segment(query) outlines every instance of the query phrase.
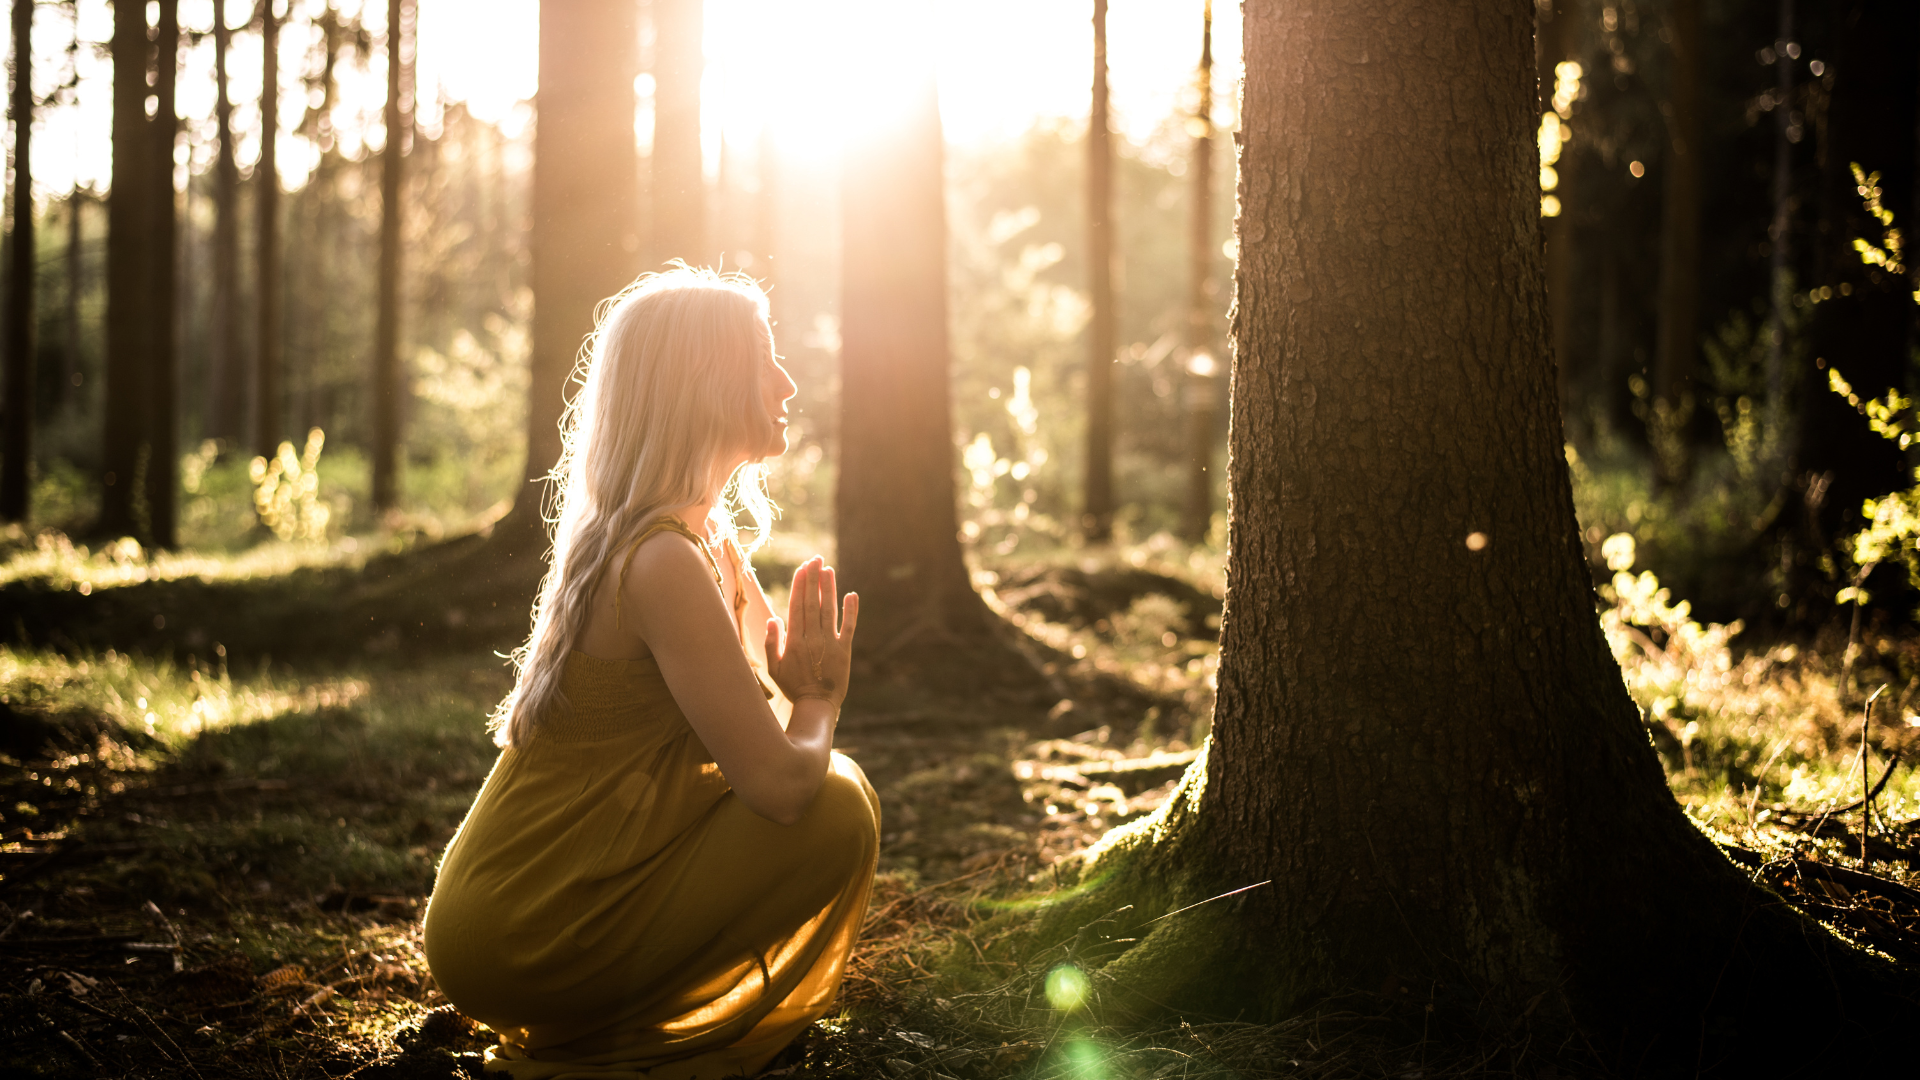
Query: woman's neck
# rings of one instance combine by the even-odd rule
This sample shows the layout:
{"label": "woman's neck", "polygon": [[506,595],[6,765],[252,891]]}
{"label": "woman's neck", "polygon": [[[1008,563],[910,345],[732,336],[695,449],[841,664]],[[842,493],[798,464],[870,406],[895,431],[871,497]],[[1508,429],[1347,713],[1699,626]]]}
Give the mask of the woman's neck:
{"label": "woman's neck", "polygon": [[691,528],[703,535],[708,535],[709,519],[717,499],[710,498],[701,502],[688,504],[681,507],[670,509],[664,512],[680,519]]}

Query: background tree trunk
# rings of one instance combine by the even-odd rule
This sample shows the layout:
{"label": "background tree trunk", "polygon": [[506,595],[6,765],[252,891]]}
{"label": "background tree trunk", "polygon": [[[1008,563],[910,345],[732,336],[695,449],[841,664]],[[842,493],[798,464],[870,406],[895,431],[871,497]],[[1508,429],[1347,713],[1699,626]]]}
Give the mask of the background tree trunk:
{"label": "background tree trunk", "polygon": [[902,650],[976,633],[985,623],[985,606],[972,589],[958,540],[950,392],[943,138],[935,86],[930,73],[892,90],[903,102],[849,143],[842,169],[842,321],[839,459],[835,504],[839,581],[862,596],[863,663],[882,664]]}
{"label": "background tree trunk", "polygon": [[66,280],[63,298],[63,348],[61,384],[55,397],[57,403],[65,403],[76,399],[75,392],[83,380],[82,339],[80,300],[84,287],[83,242],[84,208],[87,196],[84,190],[76,183],[69,193],[66,206],[66,249],[64,261]]}
{"label": "background tree trunk", "polygon": [[387,43],[388,82],[385,110],[386,144],[382,153],[382,211],[380,245],[378,317],[373,372],[372,500],[376,511],[390,510],[397,504],[399,493],[398,458],[401,398],[404,391],[399,362],[401,199],[404,144],[410,139],[412,88],[404,77],[411,73],[411,32],[416,10],[411,0],[388,0]]}
{"label": "background tree trunk", "polygon": [[703,0],[650,0],[655,32],[655,117],[652,156],[653,264],[679,258],[695,265],[711,265],[717,253],[709,249],[708,208],[701,140],[701,81],[704,70],[703,43]]}
{"label": "background tree trunk", "polygon": [[275,11],[277,0],[262,0],[260,10],[263,44],[263,85],[261,103],[261,150],[254,176],[256,223],[256,330],[252,440],[257,456],[272,457],[284,435],[282,415],[282,376],[284,345],[281,245],[279,214],[280,188],[277,169],[278,99],[278,45],[280,16]]}
{"label": "background tree trunk", "polygon": [[1203,44],[1196,79],[1198,98],[1191,126],[1194,138],[1191,163],[1193,199],[1189,244],[1190,277],[1186,333],[1188,351],[1185,402],[1188,415],[1189,477],[1182,532],[1195,544],[1206,539],[1212,521],[1212,501],[1217,361],[1214,356],[1212,267],[1214,246],[1212,238],[1213,137],[1212,112],[1212,2],[1207,0],[1203,14]]}
{"label": "background tree trunk", "polygon": [[239,265],[239,177],[232,126],[232,107],[228,82],[228,55],[232,32],[226,20],[225,0],[216,0],[214,27],[216,156],[212,179],[215,220],[212,241],[212,288],[207,435],[218,438],[237,439],[244,434],[246,371],[243,360],[238,283]]}
{"label": "background tree trunk", "polygon": [[176,0],[159,0],[154,76],[156,113],[148,122],[150,165],[145,187],[152,209],[147,285],[151,367],[148,383],[148,466],[145,472],[149,542],[156,547],[175,547],[178,476],[178,414],[177,403],[179,342],[177,222],[173,156],[179,128],[176,104],[176,87],[180,33]]}
{"label": "background tree trunk", "polygon": [[30,143],[34,105],[32,89],[32,0],[14,0],[12,12],[13,74],[10,112],[15,128],[13,172],[13,226],[9,275],[7,285],[4,397],[4,444],[0,444],[0,521],[25,522],[30,512],[35,394],[34,384],[35,292],[36,257]]}
{"label": "background tree trunk", "polygon": [[1655,457],[1655,480],[1662,487],[1677,487],[1691,476],[1693,415],[1698,402],[1693,383],[1699,348],[1699,308],[1701,167],[1703,154],[1700,86],[1702,49],[1699,0],[1673,0],[1665,24],[1672,42],[1667,102],[1667,157],[1655,165],[1664,172],[1661,242],[1660,306],[1650,425]]}
{"label": "background tree trunk", "polygon": [[1087,232],[1091,318],[1088,329],[1087,382],[1087,432],[1082,532],[1089,541],[1104,541],[1110,537],[1114,502],[1112,470],[1115,322],[1112,270],[1112,152],[1110,143],[1107,68],[1107,0],[1093,0],[1094,55],[1092,93],[1087,142]]}
{"label": "background tree trunk", "polygon": [[[1229,475],[1234,493],[1217,708],[1208,750],[1161,812],[1106,839],[1086,875],[1103,884],[1052,922],[1132,901],[1144,920],[1237,887],[1257,889],[1144,927],[1145,940],[1105,968],[1112,986],[1141,1000],[1274,1019],[1341,992],[1424,1004],[1503,1034],[1515,1023],[1576,1027],[1602,1056],[1649,1073],[1832,1053],[1850,1031],[1910,1014],[1858,955],[1747,881],[1677,808],[1597,624],[1564,462],[1542,282],[1532,5],[1414,0],[1272,0],[1247,4]],[[1786,1048],[1764,1002],[1783,977],[1806,992],[1795,1003],[1821,1015],[1805,1045]]]}
{"label": "background tree trunk", "polygon": [[101,514],[96,531],[108,536],[146,535],[141,474],[147,452],[148,388],[153,340],[148,309],[152,203],[146,184],[152,156],[145,102],[148,92],[148,34],[144,4],[115,4],[111,49],[113,64],[113,147],[107,247],[107,325]]}
{"label": "background tree trunk", "polygon": [[543,536],[541,513],[545,479],[560,455],[559,429],[569,379],[587,335],[593,330],[595,306],[627,285],[636,273],[636,260],[627,242],[635,235],[637,162],[633,135],[637,46],[634,4],[629,0],[546,0],[540,14],[540,71],[534,153],[531,245],[534,304],[526,480],[513,512],[516,538]]}

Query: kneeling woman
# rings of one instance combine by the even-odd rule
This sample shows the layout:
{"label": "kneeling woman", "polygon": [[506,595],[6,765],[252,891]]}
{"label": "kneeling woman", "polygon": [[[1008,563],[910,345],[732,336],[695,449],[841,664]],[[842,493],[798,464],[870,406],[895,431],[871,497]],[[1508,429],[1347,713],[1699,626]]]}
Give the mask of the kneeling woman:
{"label": "kneeling woman", "polygon": [[786,404],[796,387],[774,356],[764,294],[747,279],[681,269],[644,278],[612,303],[597,331],[584,384],[564,426],[559,512],[551,559],[514,689],[494,717],[503,751],[444,858],[425,922],[425,952],[439,987],[457,1008],[501,1034],[486,1067],[522,1078],[642,1076],[694,1080],[754,1073],[833,1003],[867,903],[877,853],[878,801],[856,764],[830,748],[847,683],[858,597],[838,601],[833,570],[814,557],[796,571],[785,621],[774,618],[733,534],[733,507],[744,507],[763,542],[771,515],[759,462],[786,450]]}

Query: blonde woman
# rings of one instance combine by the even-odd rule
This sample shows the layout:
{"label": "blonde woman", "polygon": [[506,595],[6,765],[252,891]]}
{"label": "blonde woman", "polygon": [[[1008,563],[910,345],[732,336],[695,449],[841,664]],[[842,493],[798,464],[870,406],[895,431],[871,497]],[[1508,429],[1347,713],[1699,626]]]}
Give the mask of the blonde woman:
{"label": "blonde woman", "polygon": [[749,279],[682,267],[643,278],[605,308],[564,434],[553,550],[514,688],[494,716],[503,751],[443,860],[425,922],[425,953],[440,989],[457,1008],[501,1034],[486,1068],[524,1079],[584,1076],[699,1080],[754,1073],[833,1003],[867,903],[877,855],[878,801],[856,764],[830,749],[848,679],[858,597],[838,598],[833,570],[815,556],[795,571],[785,621],[774,617],[734,535],[734,510],[745,510],[756,547],[771,524],[761,462],[786,450],[786,405],[796,387],[774,355],[764,293]]}

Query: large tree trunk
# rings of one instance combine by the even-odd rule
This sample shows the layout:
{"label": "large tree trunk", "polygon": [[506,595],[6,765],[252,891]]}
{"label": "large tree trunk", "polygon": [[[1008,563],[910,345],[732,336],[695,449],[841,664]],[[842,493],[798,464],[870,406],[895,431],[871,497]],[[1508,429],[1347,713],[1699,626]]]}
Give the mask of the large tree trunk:
{"label": "large tree trunk", "polygon": [[34,387],[35,287],[36,253],[30,159],[30,139],[34,109],[31,74],[33,0],[14,0],[12,15],[13,79],[10,111],[15,129],[13,189],[13,230],[6,303],[4,413],[0,418],[6,436],[0,446],[0,521],[25,522],[30,510],[32,435],[36,397]]}
{"label": "large tree trunk", "polygon": [[516,501],[510,534],[518,552],[540,536],[544,483],[560,454],[559,423],[566,403],[566,386],[587,335],[593,330],[595,306],[628,284],[637,270],[630,242],[635,233],[637,161],[634,139],[637,34],[632,0],[545,0],[540,13],[540,80],[536,104],[531,243],[534,306],[525,486]]}
{"label": "large tree trunk", "polygon": [[148,331],[151,336],[148,385],[148,463],[145,473],[149,543],[166,549],[176,545],[178,398],[177,212],[173,174],[173,155],[179,127],[176,105],[176,87],[180,33],[176,0],[159,0],[154,79],[156,111],[148,123],[150,171],[146,179],[146,193],[151,202],[151,247],[148,253]]}
{"label": "large tree trunk", "polygon": [[839,455],[836,494],[837,562],[843,587],[861,593],[864,661],[881,664],[898,652],[975,633],[985,625],[985,606],[973,591],[959,545],[950,396],[943,140],[936,87],[929,73],[890,90],[900,101],[848,145],[842,169],[842,323]]}
{"label": "large tree trunk", "polygon": [[1144,920],[1237,887],[1257,889],[1140,927],[1144,940],[1105,968],[1115,992],[1135,999],[1272,1019],[1334,994],[1359,991],[1471,1014],[1493,1031],[1573,1025],[1602,1057],[1646,1071],[1694,1070],[1736,1056],[1807,1060],[1775,1025],[1772,987],[1791,984],[1808,1038],[1849,1054],[1838,1028],[1912,1015],[1876,984],[1860,989],[1869,963],[1738,872],[1677,808],[1598,626],[1564,464],[1542,276],[1531,3],[1512,0],[1496,9],[1468,0],[1258,0],[1247,4],[1230,464],[1233,505],[1217,708],[1210,747],[1160,813],[1111,835],[1092,856],[1093,888],[1046,920],[1056,929],[1132,902]]}
{"label": "large tree trunk", "polygon": [[1114,504],[1112,480],[1115,336],[1113,280],[1112,185],[1107,58],[1107,0],[1094,0],[1093,26],[1094,55],[1092,93],[1087,140],[1087,232],[1091,320],[1088,328],[1086,448],[1082,532],[1089,541],[1106,541],[1110,536]]}
{"label": "large tree trunk", "polygon": [[651,0],[650,6],[655,30],[655,113],[651,186],[654,235],[652,257],[655,264],[678,258],[695,265],[709,265],[717,254],[709,249],[707,200],[701,139],[701,81],[703,74],[703,0]]}
{"label": "large tree trunk", "polygon": [[112,166],[107,247],[107,325],[101,512],[96,531],[109,536],[145,534],[140,495],[147,445],[148,395],[153,337],[150,328],[149,291],[152,203],[146,180],[151,168],[151,141],[145,107],[148,90],[148,28],[142,3],[115,4],[111,49],[113,64]]}
{"label": "large tree trunk", "polygon": [[1196,79],[1198,98],[1191,124],[1194,137],[1191,162],[1193,202],[1189,241],[1189,288],[1186,327],[1187,365],[1185,403],[1188,415],[1189,475],[1182,530],[1188,541],[1203,542],[1211,527],[1216,389],[1214,346],[1212,195],[1213,179],[1212,71],[1212,2],[1207,0],[1203,11],[1203,43]]}
{"label": "large tree trunk", "polygon": [[1700,26],[1700,0],[1673,0],[1666,22],[1671,51],[1667,108],[1667,157],[1657,165],[1664,173],[1661,237],[1660,296],[1652,407],[1648,420],[1655,453],[1655,482],[1666,489],[1683,485],[1691,475],[1693,415],[1697,401],[1693,383],[1699,348],[1698,315],[1699,301],[1702,134],[1700,85],[1703,43]]}
{"label": "large tree trunk", "polygon": [[[1773,209],[1769,230],[1769,280],[1770,310],[1767,331],[1767,348],[1764,371],[1768,428],[1783,433],[1787,414],[1786,328],[1794,293],[1790,259],[1793,194],[1792,175],[1794,60],[1785,50],[1785,44],[1794,40],[1795,16],[1793,0],[1777,0],[1776,77],[1773,110],[1774,128],[1774,156],[1771,194]],[[1791,449],[1785,456],[1791,461]]]}
{"label": "large tree trunk", "polygon": [[411,31],[416,9],[412,0],[388,0],[387,43],[388,80],[385,113],[386,143],[382,153],[382,215],[380,245],[378,313],[372,382],[373,414],[372,451],[372,499],[376,511],[390,510],[397,504],[399,492],[398,457],[401,397],[404,391],[399,362],[401,199],[404,143],[410,138],[412,88],[403,76],[411,74]]}
{"label": "large tree trunk", "polygon": [[276,12],[277,0],[262,0],[263,84],[261,103],[261,151],[254,175],[256,223],[256,337],[254,357],[252,442],[257,456],[272,457],[283,437],[282,388],[284,344],[279,180],[277,170],[277,138],[279,125],[278,46],[280,16]]}
{"label": "large tree trunk", "polygon": [[213,171],[214,226],[212,260],[212,283],[207,434],[217,438],[240,438],[244,433],[246,374],[243,361],[238,285],[239,265],[239,178],[232,125],[232,107],[228,82],[228,56],[232,32],[226,21],[224,0],[216,0],[214,25],[216,156]]}

